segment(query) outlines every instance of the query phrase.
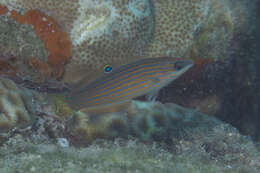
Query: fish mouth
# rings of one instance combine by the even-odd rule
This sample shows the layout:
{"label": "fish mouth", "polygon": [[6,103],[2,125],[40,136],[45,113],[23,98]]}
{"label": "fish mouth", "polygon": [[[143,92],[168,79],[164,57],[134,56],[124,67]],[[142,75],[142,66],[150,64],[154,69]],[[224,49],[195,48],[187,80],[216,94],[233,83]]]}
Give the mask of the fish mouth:
{"label": "fish mouth", "polygon": [[185,60],[186,62],[186,68],[189,68],[193,66],[194,64],[193,60]]}
{"label": "fish mouth", "polygon": [[183,71],[185,72],[188,71],[192,66],[193,68],[194,62],[192,60],[188,60],[187,63],[188,64],[184,67]]}
{"label": "fish mouth", "polygon": [[194,65],[194,64],[193,60],[180,60],[174,63],[174,69],[178,71],[182,71],[185,72],[186,71]]}

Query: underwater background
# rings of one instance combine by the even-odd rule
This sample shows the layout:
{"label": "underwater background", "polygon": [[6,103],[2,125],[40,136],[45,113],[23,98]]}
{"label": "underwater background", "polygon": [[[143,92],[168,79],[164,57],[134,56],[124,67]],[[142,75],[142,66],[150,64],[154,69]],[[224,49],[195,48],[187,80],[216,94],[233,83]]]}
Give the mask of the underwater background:
{"label": "underwater background", "polygon": [[19,172],[60,172],[64,173],[77,172],[185,172],[226,172],[256,173],[260,171],[260,24],[260,0],[99,0],[0,0],[0,173]]}

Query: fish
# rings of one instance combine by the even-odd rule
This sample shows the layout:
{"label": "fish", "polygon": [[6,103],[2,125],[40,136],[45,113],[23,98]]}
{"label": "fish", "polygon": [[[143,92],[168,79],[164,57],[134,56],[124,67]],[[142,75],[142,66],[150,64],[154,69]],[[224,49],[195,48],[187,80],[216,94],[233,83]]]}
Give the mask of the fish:
{"label": "fish", "polygon": [[176,79],[188,70],[194,65],[193,61],[188,59],[168,57],[162,57],[158,58],[146,58],[135,61],[128,64],[123,65],[116,69],[111,70],[111,73],[107,73],[86,84],[83,79],[78,85],[71,89],[70,93],[68,95],[68,103],[73,109],[77,110],[86,109],[84,110],[93,109],[101,109],[105,107],[109,107],[115,105],[119,105],[130,101],[140,96],[152,94],[157,92],[164,87]]}

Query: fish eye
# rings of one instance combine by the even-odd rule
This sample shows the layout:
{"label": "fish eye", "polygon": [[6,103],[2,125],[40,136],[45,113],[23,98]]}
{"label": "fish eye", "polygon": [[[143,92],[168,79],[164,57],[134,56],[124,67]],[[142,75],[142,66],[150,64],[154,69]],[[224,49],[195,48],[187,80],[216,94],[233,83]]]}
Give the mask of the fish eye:
{"label": "fish eye", "polygon": [[107,65],[104,67],[104,72],[107,73],[111,73],[113,68],[111,67],[113,66]]}

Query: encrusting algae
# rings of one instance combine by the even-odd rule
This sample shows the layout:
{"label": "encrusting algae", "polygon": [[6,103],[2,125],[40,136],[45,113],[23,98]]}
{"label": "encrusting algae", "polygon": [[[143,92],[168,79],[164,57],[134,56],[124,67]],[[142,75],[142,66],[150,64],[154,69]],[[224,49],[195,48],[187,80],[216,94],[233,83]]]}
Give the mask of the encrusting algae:
{"label": "encrusting algae", "polygon": [[71,48],[72,44],[68,34],[64,32],[58,23],[55,19],[45,14],[39,10],[29,10],[23,15],[19,14],[17,11],[13,10],[9,12],[7,7],[0,5],[0,15],[7,15],[11,19],[15,20],[20,24],[27,24],[32,26],[36,35],[43,41],[46,51],[48,52],[47,61],[42,60],[37,57],[27,57],[28,61],[28,65],[32,67],[36,71],[46,78],[53,78],[57,79],[61,78],[64,73],[64,67],[66,63],[67,63],[71,56]]}
{"label": "encrusting algae", "polygon": [[[33,25],[36,34],[42,39],[45,44],[46,49],[49,51],[48,59],[47,64],[44,62],[32,60],[30,60],[34,62],[31,64],[37,68],[39,65],[40,67],[45,66],[48,67],[48,65],[51,67],[53,76],[56,78],[60,78],[62,75],[64,71],[64,67],[65,63],[69,60],[71,53],[71,42],[66,32],[62,32],[60,27],[58,23],[51,17],[42,13],[41,11],[37,10],[30,10],[25,13],[25,15],[19,15],[17,11],[12,10],[11,13],[10,17],[18,21],[18,23],[23,24],[27,23],[28,24]],[[45,71],[41,68],[40,68],[41,72],[45,73]],[[48,70],[46,73],[47,76],[50,75]]]}
{"label": "encrusting algae", "polygon": [[0,5],[0,15],[6,14],[8,12],[8,8],[6,6]]}
{"label": "encrusting algae", "polygon": [[0,80],[0,132],[5,132],[13,128],[14,127],[18,127],[22,128],[27,126],[32,123],[35,118],[34,114],[32,113],[33,111],[30,105],[34,104],[32,103],[32,97],[26,93],[26,91],[20,88],[13,81],[1,77]]}

